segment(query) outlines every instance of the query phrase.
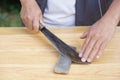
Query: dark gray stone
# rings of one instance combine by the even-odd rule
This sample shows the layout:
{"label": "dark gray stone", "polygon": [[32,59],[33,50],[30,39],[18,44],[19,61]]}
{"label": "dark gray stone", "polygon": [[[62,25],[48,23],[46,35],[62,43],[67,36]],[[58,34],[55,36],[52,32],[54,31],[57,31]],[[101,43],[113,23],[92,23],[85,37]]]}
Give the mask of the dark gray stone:
{"label": "dark gray stone", "polygon": [[[59,57],[57,62],[54,68],[54,71],[55,73],[66,74],[69,72],[69,69],[71,65],[72,61],[70,58],[71,57],[69,57],[66,55],[65,55],[62,53],[58,51],[59,53]],[[76,50],[75,46],[74,48],[73,46],[72,49]],[[62,56],[62,54],[63,54],[63,55]]]}

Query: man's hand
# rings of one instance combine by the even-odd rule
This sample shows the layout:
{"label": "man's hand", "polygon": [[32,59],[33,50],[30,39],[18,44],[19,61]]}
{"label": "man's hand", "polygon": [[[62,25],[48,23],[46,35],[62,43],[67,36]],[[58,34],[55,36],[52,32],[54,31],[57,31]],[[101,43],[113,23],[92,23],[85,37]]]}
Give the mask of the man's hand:
{"label": "man's hand", "polygon": [[39,28],[39,23],[43,23],[42,17],[42,13],[37,3],[36,4],[36,0],[20,0],[21,2],[22,8],[20,14],[22,20],[26,27],[30,29],[31,30],[35,30],[33,31],[38,32]]}
{"label": "man's hand", "polygon": [[81,59],[84,63],[86,61],[90,62],[95,58],[93,57],[99,58],[103,52],[106,46],[111,39],[115,31],[115,28],[117,28],[112,26],[114,25],[112,25],[108,22],[101,20],[97,22],[88,29],[81,37],[81,39],[85,39],[85,41],[83,45],[80,53],[79,56],[83,58]]}
{"label": "man's hand", "polygon": [[113,2],[108,10],[103,17],[88,29],[81,37],[83,39],[85,39],[85,41],[83,45],[80,53],[79,56],[82,57],[82,61],[84,62],[86,61],[90,62],[95,58],[93,57],[99,58],[102,54],[106,46],[111,39],[115,31],[115,29],[120,19],[120,0],[113,0]]}

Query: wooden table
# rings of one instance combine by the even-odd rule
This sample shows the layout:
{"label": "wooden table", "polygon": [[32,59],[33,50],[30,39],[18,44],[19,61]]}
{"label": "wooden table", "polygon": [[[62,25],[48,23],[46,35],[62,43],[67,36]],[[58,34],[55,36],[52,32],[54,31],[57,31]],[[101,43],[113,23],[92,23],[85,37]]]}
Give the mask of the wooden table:
{"label": "wooden table", "polygon": [[[104,53],[100,59],[96,59],[89,65],[84,65],[72,64],[70,69],[69,74],[65,75],[55,74],[53,71],[54,66],[58,58],[58,56],[57,52],[51,45],[47,40],[42,33],[34,34],[36,33],[31,32],[24,28],[18,27],[7,28],[1,27],[0,30],[0,80],[120,80],[120,28],[117,28],[117,30],[112,40],[107,47],[104,52]],[[76,46],[78,51],[80,51],[81,46],[83,42],[83,40],[79,39],[80,35],[88,28],[86,27],[75,27],[73,28],[50,28],[50,30],[54,33],[60,38],[68,44],[71,45]]]}

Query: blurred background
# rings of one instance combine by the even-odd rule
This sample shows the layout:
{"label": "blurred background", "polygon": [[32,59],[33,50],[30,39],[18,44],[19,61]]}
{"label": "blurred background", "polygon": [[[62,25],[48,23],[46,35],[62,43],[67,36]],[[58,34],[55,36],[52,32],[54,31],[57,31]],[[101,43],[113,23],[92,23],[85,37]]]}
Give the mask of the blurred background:
{"label": "blurred background", "polygon": [[19,0],[0,0],[0,27],[6,27],[17,26],[21,26],[21,23],[19,15],[20,10],[21,6]]}
{"label": "blurred background", "polygon": [[[21,26],[21,22],[19,14],[21,7],[19,0],[1,0],[0,3],[0,27],[16,27],[17,25],[17,27]],[[120,22],[119,25],[120,27]]]}

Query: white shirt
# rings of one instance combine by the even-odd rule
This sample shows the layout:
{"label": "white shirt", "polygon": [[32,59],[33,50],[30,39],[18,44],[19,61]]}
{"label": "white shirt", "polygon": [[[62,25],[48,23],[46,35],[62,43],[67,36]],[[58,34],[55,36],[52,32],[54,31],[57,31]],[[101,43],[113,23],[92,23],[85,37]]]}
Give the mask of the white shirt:
{"label": "white shirt", "polygon": [[45,10],[45,12],[43,16],[44,23],[48,26],[55,27],[63,27],[66,26],[64,27],[70,26],[68,27],[73,26],[75,26],[75,6],[76,0],[48,0],[47,6]]}

